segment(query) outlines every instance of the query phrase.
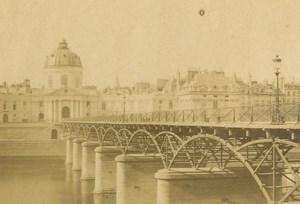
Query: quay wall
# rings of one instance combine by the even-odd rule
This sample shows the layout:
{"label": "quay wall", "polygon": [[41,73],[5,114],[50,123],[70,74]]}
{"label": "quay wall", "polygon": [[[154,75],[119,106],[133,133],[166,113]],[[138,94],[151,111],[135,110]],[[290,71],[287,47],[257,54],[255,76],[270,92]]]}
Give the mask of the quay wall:
{"label": "quay wall", "polygon": [[56,125],[52,123],[45,123],[40,122],[42,123],[4,123],[0,124],[0,140],[3,139],[27,139],[32,140],[47,139],[51,139],[53,135],[54,136],[55,136],[55,134],[58,139],[62,133],[61,129],[63,129],[58,125]]}
{"label": "quay wall", "polygon": [[53,140],[49,139],[51,140],[0,140],[0,157],[29,157],[50,156],[64,156],[65,154],[65,141],[63,140]]}
{"label": "quay wall", "polygon": [[65,141],[61,138],[62,130],[61,126],[51,123],[41,122],[39,123],[4,123],[0,124],[0,157],[15,157],[48,156],[65,156]]}

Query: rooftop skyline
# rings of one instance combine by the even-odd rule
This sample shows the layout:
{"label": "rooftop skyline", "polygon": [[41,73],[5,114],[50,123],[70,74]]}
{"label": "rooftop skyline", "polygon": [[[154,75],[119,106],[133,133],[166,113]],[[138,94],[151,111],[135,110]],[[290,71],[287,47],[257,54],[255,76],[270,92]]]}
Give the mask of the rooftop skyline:
{"label": "rooftop skyline", "polygon": [[[40,76],[47,56],[56,49],[58,42],[65,37],[71,50],[80,56],[84,70],[84,85],[94,85],[100,88],[113,84],[118,73],[121,85],[130,85],[138,81],[152,81],[158,78],[170,78],[178,71],[183,72],[195,66],[212,71],[221,68],[230,75],[235,73],[244,79],[251,73],[254,79],[261,81],[265,79],[272,81],[276,78],[273,73],[272,59],[278,54],[283,60],[281,72],[289,80],[300,81],[300,76],[297,72],[300,66],[300,50],[299,46],[300,26],[300,15],[298,11],[300,7],[300,2],[295,0],[288,3],[282,0],[276,2],[269,0],[262,2],[258,0],[249,1],[225,0],[221,2],[201,1],[191,1],[183,3],[179,0],[168,2],[155,1],[147,2],[123,0],[109,1],[88,1],[83,2],[66,0],[42,1],[33,0],[29,1],[5,0],[0,7],[0,23],[1,29],[0,46],[0,81],[19,82],[26,78],[30,79],[33,87],[37,87],[44,82]],[[200,8],[205,10],[205,16],[198,15]]]}

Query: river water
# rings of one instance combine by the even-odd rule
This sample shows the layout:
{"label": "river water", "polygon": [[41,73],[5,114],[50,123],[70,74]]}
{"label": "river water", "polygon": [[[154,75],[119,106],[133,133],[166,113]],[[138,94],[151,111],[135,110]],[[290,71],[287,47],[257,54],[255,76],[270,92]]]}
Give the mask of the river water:
{"label": "river water", "polygon": [[94,204],[93,190],[94,184],[94,180],[86,181],[80,180],[80,172],[72,172],[71,167],[64,164],[64,158],[59,159],[55,158],[0,158],[0,204],[83,204],[85,203]]}
{"label": "river water", "polygon": [[[0,158],[0,204],[104,204],[116,203],[114,199],[109,198],[103,201],[103,198],[99,198],[92,193],[94,186],[94,180],[84,181],[86,180],[80,180],[80,171],[72,171],[70,166],[66,166],[64,162],[64,158]],[[251,190],[252,187],[242,181],[236,184],[237,187],[246,188],[249,193],[249,198],[255,198],[256,204],[265,203],[262,194],[255,188]],[[233,202],[225,201],[220,203],[228,204]],[[240,192],[236,192],[237,196]]]}

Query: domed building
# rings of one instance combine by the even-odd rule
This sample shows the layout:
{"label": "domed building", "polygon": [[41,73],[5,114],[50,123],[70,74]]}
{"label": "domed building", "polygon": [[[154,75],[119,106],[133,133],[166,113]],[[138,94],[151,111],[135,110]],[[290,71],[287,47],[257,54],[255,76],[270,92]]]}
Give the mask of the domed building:
{"label": "domed building", "polygon": [[79,56],[69,49],[66,39],[61,41],[58,45],[57,49],[49,55],[46,58],[44,69],[44,83],[45,113],[45,121],[59,122],[64,119],[71,118],[89,116],[97,113],[98,101],[98,90],[94,87],[82,87],[83,69],[82,64]]}
{"label": "domed building", "polygon": [[79,56],[70,50],[66,40],[62,40],[54,51],[46,57],[45,63],[43,70],[44,84],[42,88],[31,88],[29,80],[26,80],[22,83],[8,85],[5,81],[0,87],[0,105],[3,109],[0,109],[0,115],[2,115],[0,122],[46,122],[54,124],[61,122],[64,119],[97,115],[100,101],[100,92],[93,86],[84,87],[82,84],[83,82],[83,67]]}
{"label": "domed building", "polygon": [[80,57],[69,49],[66,40],[62,40],[64,41],[60,42],[57,49],[49,55],[46,58],[44,70],[45,76],[45,82],[44,87],[47,89],[54,89],[67,88],[78,89],[82,88],[82,74],[83,66],[82,68]]}

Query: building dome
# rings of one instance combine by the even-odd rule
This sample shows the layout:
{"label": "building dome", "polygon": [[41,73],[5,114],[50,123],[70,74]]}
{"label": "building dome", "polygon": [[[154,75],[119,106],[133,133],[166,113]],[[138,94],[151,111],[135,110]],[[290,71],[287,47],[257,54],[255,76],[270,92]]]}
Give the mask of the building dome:
{"label": "building dome", "polygon": [[80,57],[69,49],[66,40],[63,39],[61,43],[60,41],[58,48],[52,53],[46,57],[45,67],[58,66],[70,66],[81,67],[81,62]]}

